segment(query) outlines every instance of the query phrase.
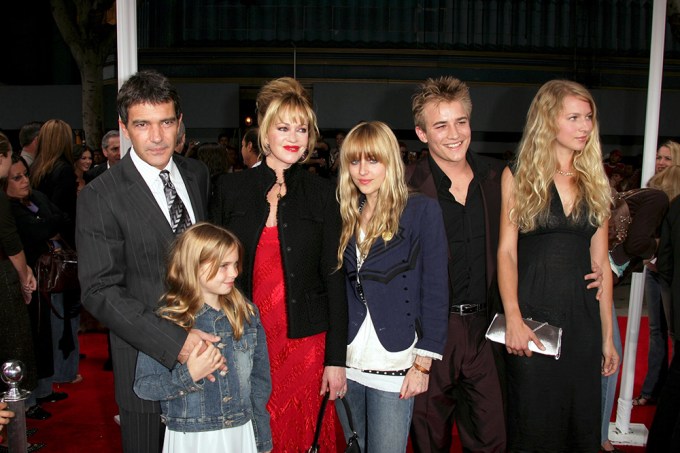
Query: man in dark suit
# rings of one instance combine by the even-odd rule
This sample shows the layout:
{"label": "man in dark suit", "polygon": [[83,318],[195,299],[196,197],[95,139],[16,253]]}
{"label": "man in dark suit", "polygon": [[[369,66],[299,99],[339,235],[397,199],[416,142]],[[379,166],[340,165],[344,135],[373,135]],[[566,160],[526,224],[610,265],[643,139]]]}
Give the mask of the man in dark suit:
{"label": "man in dark suit", "polygon": [[117,164],[120,160],[120,139],[118,130],[111,130],[103,136],[101,144],[103,153],[107,160],[106,162],[95,166],[86,172],[83,176],[86,183],[88,183],[108,169]]}
{"label": "man in dark suit", "polygon": [[[205,218],[209,188],[208,170],[202,163],[173,155],[179,124],[182,118],[178,94],[166,78],[157,72],[145,71],[133,75],[120,89],[117,101],[120,127],[132,143],[132,148],[120,162],[87,185],[79,195],[77,219],[77,240],[82,301],[90,313],[110,329],[116,397],[119,408],[124,452],[160,452],[164,430],[161,423],[159,403],[140,399],[132,392],[138,351],[143,351],[170,369],[178,360],[184,362],[195,345],[204,340],[216,342],[219,338],[194,330],[188,332],[171,322],[160,318],[154,312],[164,291],[166,254],[178,230]],[[175,194],[183,203],[181,212],[191,219],[181,222],[182,228],[171,218],[165,192],[168,175],[176,190]]]}

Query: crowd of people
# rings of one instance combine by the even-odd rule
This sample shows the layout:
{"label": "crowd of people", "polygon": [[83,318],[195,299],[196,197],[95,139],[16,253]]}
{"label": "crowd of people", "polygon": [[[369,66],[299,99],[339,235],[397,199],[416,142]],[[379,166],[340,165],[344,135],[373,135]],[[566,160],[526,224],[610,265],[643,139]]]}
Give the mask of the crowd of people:
{"label": "crowd of people", "polygon": [[[119,131],[106,132],[100,144],[104,161],[93,167],[98,151],[74,141],[70,125],[60,120],[26,124],[20,133],[20,154],[0,132],[0,292],[3,302],[0,324],[0,362],[18,358],[26,365],[27,418],[49,418],[39,403],[67,398],[62,385],[80,383],[78,333],[82,307],[108,329],[124,452],[306,451],[312,444],[322,395],[335,402],[323,422],[319,442],[323,451],[342,450],[336,431],[357,435],[359,449],[373,453],[406,451],[409,440],[415,452],[450,452],[455,422],[464,452],[582,452],[617,451],[607,437],[622,349],[613,302],[613,286],[645,266],[650,328],[648,376],[634,405],[660,404],[649,438],[650,451],[672,451],[677,442],[679,360],[668,366],[668,333],[679,310],[676,274],[680,183],[680,145],[669,140],[658,149],[656,175],[640,190],[640,174],[615,151],[603,163],[596,103],[586,88],[572,81],[552,80],[540,87],[531,104],[516,155],[510,163],[472,152],[472,102],[467,84],[453,77],[430,78],[419,85],[411,100],[415,132],[425,149],[411,153],[383,121],[365,121],[337,134],[331,147],[321,137],[310,95],[297,80],[285,77],[267,82],[257,94],[257,126],[245,131],[237,151],[225,133],[209,144],[187,140],[179,94],[167,78],[156,71],[140,71],[123,84],[116,98],[120,129],[132,146],[121,158]],[[52,249],[74,247],[78,253],[80,290],[47,294],[36,290],[35,266],[40,256]],[[550,356],[527,319],[562,329],[560,354]],[[484,336],[495,314],[505,314],[504,342],[492,343]],[[0,427],[14,415],[0,403]],[[339,399],[348,403],[354,419],[351,425]]]}

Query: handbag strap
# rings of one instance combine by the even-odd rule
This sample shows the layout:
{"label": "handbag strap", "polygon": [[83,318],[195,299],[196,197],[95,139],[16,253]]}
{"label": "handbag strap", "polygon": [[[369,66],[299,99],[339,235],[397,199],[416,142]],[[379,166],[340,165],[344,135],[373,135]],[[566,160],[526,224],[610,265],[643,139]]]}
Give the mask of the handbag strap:
{"label": "handbag strap", "polygon": [[[318,443],[326,407],[329,397],[329,392],[326,392],[322,400],[317,419],[317,422],[312,445],[308,452],[313,453],[319,451],[319,447]],[[357,437],[350,408],[345,398],[339,398],[343,405],[348,421],[349,426],[354,438]]]}
{"label": "handbag strap", "polygon": [[319,448],[318,442],[320,435],[324,415],[326,406],[328,401],[328,392],[326,392],[322,400],[317,419],[316,427],[314,435],[313,442],[311,448],[307,451],[312,452],[318,452]]}

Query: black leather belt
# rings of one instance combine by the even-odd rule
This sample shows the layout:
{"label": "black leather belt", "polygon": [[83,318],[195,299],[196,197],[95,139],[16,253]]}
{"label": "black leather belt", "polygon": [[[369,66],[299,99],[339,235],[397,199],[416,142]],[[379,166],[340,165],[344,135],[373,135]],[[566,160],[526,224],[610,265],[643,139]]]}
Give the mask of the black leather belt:
{"label": "black leather belt", "polygon": [[451,305],[450,309],[450,313],[455,314],[461,315],[465,315],[474,314],[486,310],[487,304],[485,303],[483,304],[467,304]]}

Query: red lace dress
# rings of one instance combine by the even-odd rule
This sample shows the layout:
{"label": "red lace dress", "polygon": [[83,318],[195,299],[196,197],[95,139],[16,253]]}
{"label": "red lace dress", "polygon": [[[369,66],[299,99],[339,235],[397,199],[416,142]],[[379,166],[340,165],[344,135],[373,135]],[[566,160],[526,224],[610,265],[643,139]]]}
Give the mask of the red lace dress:
{"label": "red lace dress", "polygon": [[[298,339],[287,338],[287,319],[283,268],[277,226],[264,228],[256,250],[253,277],[253,301],[259,308],[264,329],[266,334],[271,367],[272,393],[267,408],[271,416],[271,426],[274,452],[304,452],[311,446],[319,407],[321,400],[319,393],[323,371],[323,363],[325,347],[325,333]],[[335,439],[335,417],[333,405],[328,404],[319,443],[323,452],[336,452]]]}

